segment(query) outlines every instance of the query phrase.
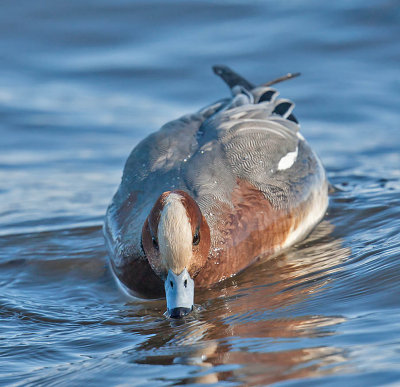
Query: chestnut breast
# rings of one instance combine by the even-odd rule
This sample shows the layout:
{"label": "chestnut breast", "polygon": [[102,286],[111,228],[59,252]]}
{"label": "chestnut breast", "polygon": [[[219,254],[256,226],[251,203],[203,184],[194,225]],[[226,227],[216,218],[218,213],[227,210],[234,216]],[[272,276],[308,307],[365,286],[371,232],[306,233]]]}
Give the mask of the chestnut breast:
{"label": "chestnut breast", "polygon": [[[207,286],[232,275],[243,269],[262,253],[273,253],[284,246],[289,239],[292,243],[301,237],[321,219],[327,206],[327,184],[324,170],[318,158],[299,133],[299,127],[296,122],[274,113],[281,102],[273,99],[258,103],[245,95],[240,95],[212,105],[195,114],[183,117],[168,124],[141,142],[132,152],[126,164],[120,186],[107,212],[105,230],[114,270],[125,285],[131,288],[140,289],[140,284],[131,276],[127,280],[125,274],[128,268],[140,264],[159,278],[165,274],[165,268],[158,260],[153,238],[158,234],[160,211],[164,206],[162,193],[177,190],[182,193],[184,208],[191,220],[192,236],[199,227],[202,244],[196,250],[190,270],[198,286]],[[154,280],[155,288],[163,282]],[[264,88],[266,93],[274,89]],[[208,242],[210,246],[205,255]]]}

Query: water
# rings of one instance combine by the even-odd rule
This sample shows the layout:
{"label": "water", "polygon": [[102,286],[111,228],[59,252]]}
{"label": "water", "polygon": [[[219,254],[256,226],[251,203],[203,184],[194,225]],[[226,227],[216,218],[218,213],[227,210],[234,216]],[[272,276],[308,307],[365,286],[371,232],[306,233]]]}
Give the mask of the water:
{"label": "water", "polygon": [[[226,386],[278,383],[290,385],[378,385],[400,383],[400,136],[399,117],[400,7],[397,1],[297,1],[287,2],[227,1],[217,4],[210,1],[52,1],[4,0],[0,15],[0,382],[5,385],[169,385],[187,383],[219,383]],[[227,89],[209,70],[216,63],[228,64],[254,82],[264,82],[290,71],[302,71],[302,77],[279,85],[281,94],[294,100],[303,133],[322,158],[335,188],[327,216],[307,240],[273,260],[262,262],[229,281],[196,296],[197,310],[184,324],[164,318],[165,301],[128,300],[118,290],[109,271],[101,229],[105,209],[117,187],[127,155],[138,141],[165,122],[226,95]]]}

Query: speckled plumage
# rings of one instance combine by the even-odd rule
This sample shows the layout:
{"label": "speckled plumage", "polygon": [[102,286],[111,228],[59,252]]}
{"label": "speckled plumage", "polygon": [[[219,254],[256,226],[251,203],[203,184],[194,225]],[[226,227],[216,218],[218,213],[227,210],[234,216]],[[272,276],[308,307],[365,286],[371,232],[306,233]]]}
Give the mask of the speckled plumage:
{"label": "speckled plumage", "polygon": [[[195,280],[197,286],[206,286],[232,275],[249,265],[260,254],[266,252],[271,254],[286,246],[288,241],[292,244],[306,235],[324,214],[328,203],[326,177],[321,163],[299,132],[299,126],[292,114],[294,105],[288,100],[277,99],[277,91],[269,87],[259,87],[248,90],[239,85],[232,88],[232,97],[224,99],[197,112],[170,122],[143,140],[134,148],[125,165],[121,184],[107,211],[105,229],[113,269],[124,285],[134,293],[143,296],[158,296],[162,294],[162,282],[152,271],[141,247],[141,229],[156,200],[163,192],[176,189],[187,191],[197,203],[210,228],[211,236],[211,248],[206,266]],[[289,157],[284,169],[278,169],[280,161],[291,152],[295,157],[292,164]],[[301,231],[302,220],[308,222]],[[235,256],[235,250],[242,256]],[[290,233],[295,236],[290,240]]]}

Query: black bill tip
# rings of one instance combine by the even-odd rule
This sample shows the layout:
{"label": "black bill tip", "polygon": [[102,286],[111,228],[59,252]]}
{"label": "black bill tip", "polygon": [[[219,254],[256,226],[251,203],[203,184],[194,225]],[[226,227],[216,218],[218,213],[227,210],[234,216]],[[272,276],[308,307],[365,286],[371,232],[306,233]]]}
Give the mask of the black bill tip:
{"label": "black bill tip", "polygon": [[181,318],[187,315],[191,312],[193,308],[179,307],[168,310],[168,311],[171,318],[175,318],[176,319]]}

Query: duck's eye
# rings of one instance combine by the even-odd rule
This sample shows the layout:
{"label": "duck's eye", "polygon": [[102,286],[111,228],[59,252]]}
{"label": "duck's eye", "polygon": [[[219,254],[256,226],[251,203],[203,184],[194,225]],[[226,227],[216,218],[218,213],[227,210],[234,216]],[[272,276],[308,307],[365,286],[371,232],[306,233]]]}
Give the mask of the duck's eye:
{"label": "duck's eye", "polygon": [[141,237],[140,247],[141,245],[141,250],[144,254],[145,252],[143,245],[143,241]]}
{"label": "duck's eye", "polygon": [[157,239],[154,237],[152,237],[153,248],[154,247],[157,251],[159,248],[159,247]]}
{"label": "duck's eye", "polygon": [[198,245],[200,241],[200,235],[198,230],[197,229],[193,237],[193,245]]}

